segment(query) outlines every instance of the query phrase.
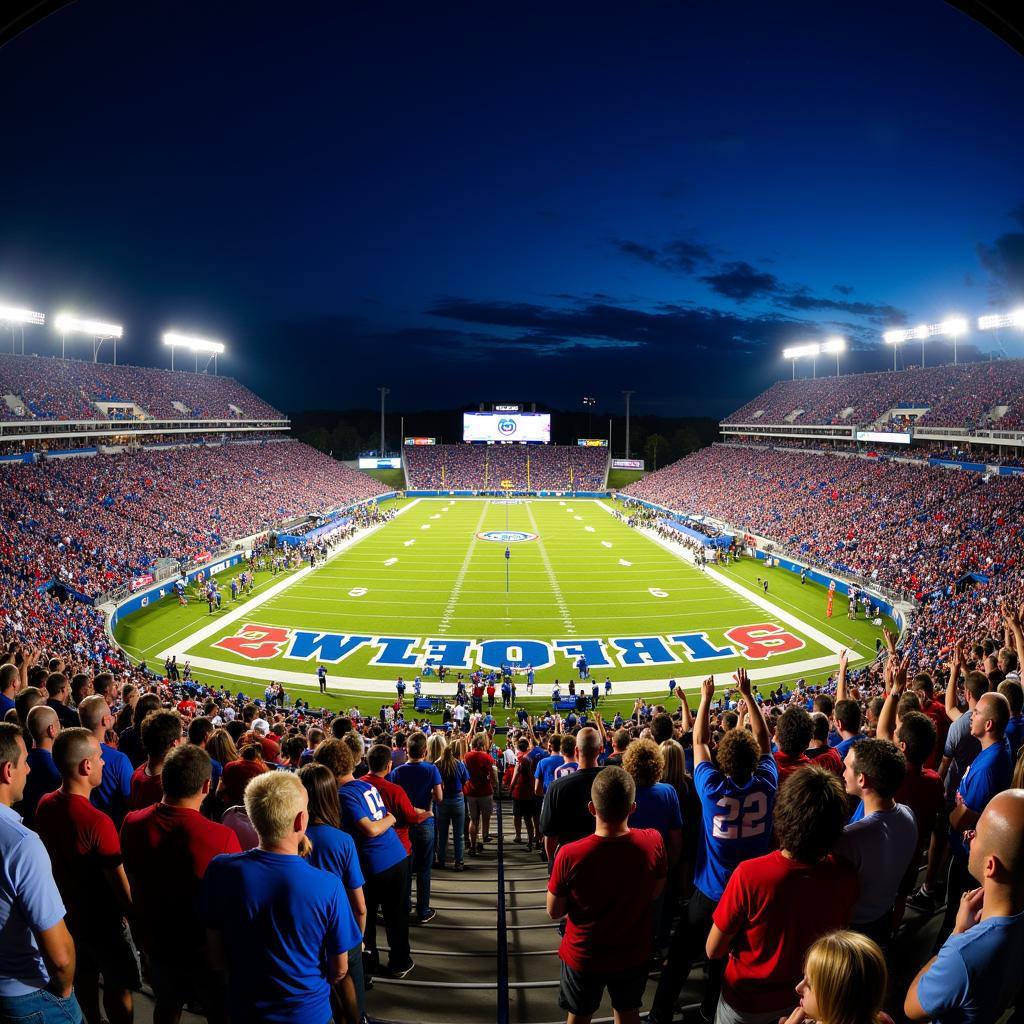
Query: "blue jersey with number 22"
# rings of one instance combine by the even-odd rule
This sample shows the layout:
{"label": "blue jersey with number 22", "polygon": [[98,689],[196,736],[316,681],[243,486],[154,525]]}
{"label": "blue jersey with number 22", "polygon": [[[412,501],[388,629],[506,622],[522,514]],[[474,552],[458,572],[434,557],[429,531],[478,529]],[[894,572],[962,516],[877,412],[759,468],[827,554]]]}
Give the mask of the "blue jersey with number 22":
{"label": "blue jersey with number 22", "polygon": [[702,808],[703,828],[697,849],[695,886],[714,902],[720,900],[732,871],[742,861],[770,853],[772,838],[772,810],[778,787],[778,770],[772,756],[764,756],[760,760],[751,779],[742,787],[708,761],[696,765],[693,773],[695,786]]}

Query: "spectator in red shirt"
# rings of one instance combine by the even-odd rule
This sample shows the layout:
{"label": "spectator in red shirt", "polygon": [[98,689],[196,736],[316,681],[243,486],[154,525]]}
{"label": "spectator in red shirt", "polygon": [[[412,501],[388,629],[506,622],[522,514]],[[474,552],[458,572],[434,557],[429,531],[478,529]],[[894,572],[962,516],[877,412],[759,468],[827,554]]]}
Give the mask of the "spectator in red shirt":
{"label": "spectator in red shirt", "polygon": [[924,767],[934,770],[938,768],[947,733],[951,724],[951,718],[947,715],[944,702],[936,700],[934,696],[934,684],[931,676],[926,673],[921,673],[913,678],[913,687],[921,701],[921,709],[932,721],[936,727],[937,737],[937,742]]}
{"label": "spectator in red shirt", "polygon": [[828,715],[821,711],[816,710],[810,714],[812,729],[811,740],[805,753],[811,759],[814,764],[835,774],[837,778],[842,779],[845,768],[842,758],[829,744],[830,722]]}
{"label": "spectator in red shirt", "polygon": [[242,805],[245,788],[251,779],[270,770],[263,759],[260,747],[255,744],[249,744],[242,747],[237,760],[230,761],[225,764],[218,787],[217,795],[226,808]]}
{"label": "spectator in red shirt", "polygon": [[713,915],[713,924],[705,949],[710,960],[728,956],[716,1020],[737,1024],[762,1024],[785,1015],[792,1004],[792,990],[800,979],[804,954],[809,946],[823,934],[848,924],[858,891],[857,873],[851,865],[830,854],[846,822],[847,802],[843,786],[831,773],[814,766],[797,770],[779,791],[773,818],[779,850],[738,864]]}
{"label": "spectator in red shirt", "polygon": [[[595,834],[558,848],[549,882],[546,907],[550,918],[567,920],[559,952],[561,967],[559,1004],[573,1024],[589,1024],[607,986],[617,1024],[638,1022],[652,948],[654,902],[664,890],[668,862],[661,835],[655,829],[630,830],[627,820],[635,808],[635,783],[625,769],[607,766],[593,778],[589,808],[596,819]],[[629,885],[608,884],[610,879],[629,879]]]}
{"label": "spectator in red shirt", "polygon": [[276,738],[272,736],[269,723],[265,719],[260,718],[253,720],[252,731],[261,747],[263,759],[268,765],[279,763],[280,757],[280,745]]}
{"label": "spectator in red shirt", "polygon": [[148,759],[133,772],[129,805],[131,810],[138,810],[160,802],[163,794],[161,775],[164,761],[169,751],[183,741],[182,720],[176,711],[162,710],[150,713],[141,724],[141,742]]}
{"label": "spectator in red shirt", "polygon": [[409,826],[424,820],[431,815],[431,811],[414,807],[404,789],[400,786],[387,780],[391,767],[391,747],[385,744],[375,744],[367,754],[369,773],[363,778],[377,789],[387,809],[396,819],[395,830],[405,850],[407,857],[411,857],[412,849],[409,833]]}
{"label": "spectator in red shirt", "polygon": [[788,777],[801,768],[809,766],[813,763],[805,752],[811,741],[813,731],[811,717],[805,709],[797,705],[792,705],[785,710],[776,723],[776,740],[779,750],[772,754],[778,768],[780,788]]}
{"label": "spectator in red shirt", "polygon": [[473,856],[482,852],[482,844],[490,840],[489,828],[493,805],[493,796],[497,770],[496,763],[487,751],[490,739],[486,733],[475,733],[471,741],[471,749],[464,758],[464,764],[470,776],[464,790],[467,799],[469,815],[469,851]]}
{"label": "spectator in red shirt", "polygon": [[[99,741],[85,728],[66,728],[54,743],[53,756],[62,776],[62,787],[40,800],[36,818],[37,830],[51,857],[55,879],[67,910],[67,922],[77,949],[75,989],[88,1021],[108,1020],[112,1024],[131,1024],[133,1017],[132,991],[140,988],[141,980],[138,958],[124,915],[131,910],[131,897],[116,830],[111,819],[93,806],[89,799],[102,780],[103,760]],[[100,1013],[99,978],[103,977],[103,1009]]]}
{"label": "spectator in red shirt", "polygon": [[121,830],[122,850],[134,906],[143,929],[141,940],[148,957],[149,974],[156,1001],[153,1018],[159,1024],[176,1024],[187,1001],[202,1005],[211,1024],[227,1021],[223,997],[223,976],[208,967],[205,928],[199,910],[201,882],[211,859],[219,854],[242,852],[233,830],[205,819],[198,811],[211,786],[212,761],[203,748],[189,744],[172,749],[164,762],[162,774],[163,801],[127,815]]}

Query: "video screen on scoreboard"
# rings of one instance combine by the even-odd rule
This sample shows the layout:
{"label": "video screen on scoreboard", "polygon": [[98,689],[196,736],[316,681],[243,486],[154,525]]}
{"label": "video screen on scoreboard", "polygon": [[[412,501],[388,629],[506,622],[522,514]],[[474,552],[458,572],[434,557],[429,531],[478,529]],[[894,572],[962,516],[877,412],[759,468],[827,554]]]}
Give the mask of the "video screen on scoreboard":
{"label": "video screen on scoreboard", "polygon": [[550,414],[532,413],[464,413],[463,440],[469,442],[501,442],[505,441],[543,443],[550,443]]}

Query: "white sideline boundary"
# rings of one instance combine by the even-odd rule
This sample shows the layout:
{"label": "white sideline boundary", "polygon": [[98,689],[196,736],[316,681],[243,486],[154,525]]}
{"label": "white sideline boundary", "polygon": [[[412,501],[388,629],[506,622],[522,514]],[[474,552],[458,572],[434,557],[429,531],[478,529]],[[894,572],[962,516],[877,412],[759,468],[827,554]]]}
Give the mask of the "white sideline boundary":
{"label": "white sideline boundary", "polygon": [[[832,654],[798,662],[747,667],[755,684],[837,667],[841,643],[737,582],[707,567],[704,573],[726,589],[826,647]],[[199,655],[188,659],[194,668],[257,681],[279,682],[318,694],[314,663],[304,672],[224,661]],[[254,610],[314,571],[307,567],[296,572],[245,604],[201,628],[186,638],[187,648],[169,648],[156,656],[162,660],[175,653],[183,657],[194,647],[237,620],[252,616]],[[696,690],[709,673],[730,679],[733,672],[714,672],[714,661],[708,661],[706,671],[692,675],[674,675],[651,679],[613,679],[612,699],[622,694],[635,695],[666,687],[671,680],[683,688]],[[389,679],[328,675],[328,693],[393,691],[393,681]],[[636,531],[684,562],[690,563],[685,552],[648,530]],[[421,683],[422,694],[429,696],[451,695],[452,684],[442,684],[433,679],[423,679]],[[347,541],[329,556],[328,561],[388,523],[382,523]],[[615,665],[610,669],[595,668],[594,676],[603,687],[603,676],[630,670]],[[416,498],[397,512],[395,518],[422,501],[442,500]],[[534,695],[542,698],[550,694],[548,684],[538,684]],[[585,499],[593,502],[610,515],[615,511],[601,499]],[[415,666],[393,673],[411,677],[419,672]],[[525,694],[525,680],[516,686]],[[679,662],[679,669],[690,667],[687,662]],[[869,660],[852,658],[850,663]]]}
{"label": "white sideline boundary", "polygon": [[[315,571],[311,567],[307,566],[296,571],[268,589],[221,617],[215,619],[185,638],[186,647],[167,648],[155,656],[162,661],[175,654],[184,655],[195,646],[239,619],[250,617],[253,610],[285,591],[299,581]],[[354,546],[389,523],[381,522],[339,544],[328,556],[323,564],[330,562],[343,552]],[[398,510],[390,522],[417,505],[422,499],[416,498]]]}

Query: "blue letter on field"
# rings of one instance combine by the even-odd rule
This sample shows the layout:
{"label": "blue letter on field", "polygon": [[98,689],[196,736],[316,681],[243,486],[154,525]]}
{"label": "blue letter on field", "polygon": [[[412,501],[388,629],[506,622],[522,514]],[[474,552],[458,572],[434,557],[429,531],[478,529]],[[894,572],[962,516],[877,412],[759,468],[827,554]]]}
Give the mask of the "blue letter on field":
{"label": "blue letter on field", "polygon": [[613,663],[606,655],[603,641],[595,639],[554,640],[554,647],[566,656],[575,665],[581,655],[585,658],[590,668],[612,667]]}
{"label": "blue letter on field", "polygon": [[415,639],[410,638],[378,637],[372,642],[380,648],[380,653],[372,660],[371,664],[392,667],[414,667],[417,663],[417,656],[409,653],[409,649],[416,643]]}
{"label": "blue letter on field", "polygon": [[440,658],[441,663],[452,668],[470,670],[472,666],[467,659],[468,652],[471,646],[471,641],[450,639],[429,639],[425,644],[424,664],[428,663],[437,664],[437,659]]}
{"label": "blue letter on field", "polygon": [[610,642],[623,651],[619,660],[623,666],[637,666],[676,663],[678,660],[659,636],[651,637],[627,638],[613,638]]}
{"label": "blue letter on field", "polygon": [[336,634],[295,631],[293,640],[286,657],[294,659],[307,660],[314,658],[318,661],[337,663],[348,656],[360,647],[370,641],[371,637],[355,635],[348,636]]}
{"label": "blue letter on field", "polygon": [[507,663],[530,664],[536,670],[548,667],[552,662],[551,652],[548,644],[535,640],[491,640],[481,643],[478,661],[480,667],[496,669]]}
{"label": "blue letter on field", "polygon": [[709,641],[707,632],[700,632],[678,635],[669,637],[670,642],[682,644],[690,660],[699,661],[732,656],[737,653],[732,646],[725,646],[721,648],[717,648]]}

